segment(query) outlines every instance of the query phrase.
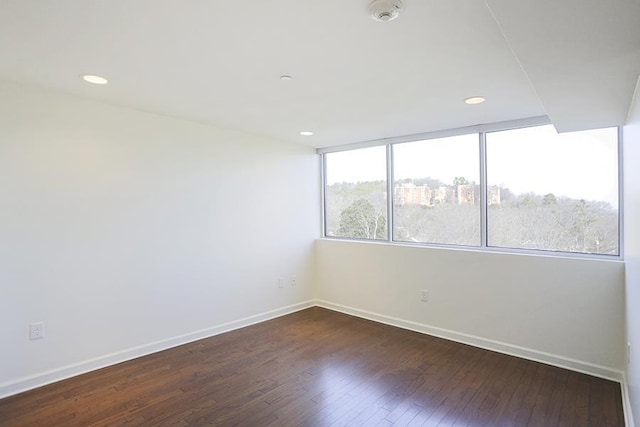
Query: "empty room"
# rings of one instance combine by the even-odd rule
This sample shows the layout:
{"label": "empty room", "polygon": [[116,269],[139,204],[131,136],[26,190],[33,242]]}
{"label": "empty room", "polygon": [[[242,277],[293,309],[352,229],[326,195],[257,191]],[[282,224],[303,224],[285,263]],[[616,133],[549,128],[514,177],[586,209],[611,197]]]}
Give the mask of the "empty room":
{"label": "empty room", "polygon": [[54,1],[0,0],[0,426],[208,425],[275,426],[634,426],[640,415],[640,4],[639,0],[321,0]]}

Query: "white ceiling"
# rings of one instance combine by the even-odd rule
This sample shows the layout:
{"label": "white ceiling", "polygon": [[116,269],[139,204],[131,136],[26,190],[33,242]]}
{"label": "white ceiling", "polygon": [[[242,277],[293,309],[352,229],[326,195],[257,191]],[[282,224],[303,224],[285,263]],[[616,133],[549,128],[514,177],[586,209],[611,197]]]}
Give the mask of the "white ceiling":
{"label": "white ceiling", "polygon": [[[0,0],[0,78],[34,85],[120,105],[319,147],[544,115],[562,131],[624,124],[640,69],[640,1],[633,0],[404,0],[405,11],[397,20],[385,23],[372,21],[367,14],[368,0],[112,0]],[[107,86],[91,86],[77,77],[84,72],[106,76],[110,82]],[[462,100],[478,94],[488,98],[482,105],[468,106]],[[304,129],[316,132],[311,138],[298,135]],[[278,79],[283,73],[294,77],[288,82]]]}

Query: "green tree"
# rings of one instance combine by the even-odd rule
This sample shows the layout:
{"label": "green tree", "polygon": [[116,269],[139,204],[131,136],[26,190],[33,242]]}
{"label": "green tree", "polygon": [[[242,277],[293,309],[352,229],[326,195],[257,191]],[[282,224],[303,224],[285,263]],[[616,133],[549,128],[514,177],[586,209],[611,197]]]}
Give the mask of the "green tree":
{"label": "green tree", "polygon": [[382,212],[376,212],[372,204],[366,198],[359,198],[341,212],[340,217],[340,225],[338,233],[340,236],[369,239],[380,239],[385,237],[387,232],[386,219]]}
{"label": "green tree", "polygon": [[453,181],[453,184],[457,186],[458,185],[468,185],[469,183],[469,182],[466,178],[462,177],[455,177]]}
{"label": "green tree", "polygon": [[575,205],[575,209],[572,218],[573,223],[571,228],[573,236],[575,236],[575,249],[580,252],[590,252],[590,248],[591,244],[596,242],[597,238],[592,236],[594,227],[598,220],[584,199],[582,199]]}

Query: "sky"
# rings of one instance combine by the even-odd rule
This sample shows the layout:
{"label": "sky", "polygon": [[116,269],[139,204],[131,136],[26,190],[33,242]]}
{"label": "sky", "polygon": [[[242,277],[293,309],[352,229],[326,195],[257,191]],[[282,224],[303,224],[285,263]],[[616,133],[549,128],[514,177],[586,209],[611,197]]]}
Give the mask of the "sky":
{"label": "sky", "polygon": [[[487,133],[487,174],[488,184],[509,188],[515,194],[530,192],[542,195],[549,193],[579,199],[607,201],[615,207],[618,203],[617,182],[618,178],[617,147],[617,128],[612,128],[557,134],[552,125]],[[395,179],[432,177],[449,184],[458,176],[479,182],[479,143],[477,134],[398,144],[394,144],[394,167]],[[327,154],[327,183],[384,180],[386,175],[385,146],[381,146]]]}

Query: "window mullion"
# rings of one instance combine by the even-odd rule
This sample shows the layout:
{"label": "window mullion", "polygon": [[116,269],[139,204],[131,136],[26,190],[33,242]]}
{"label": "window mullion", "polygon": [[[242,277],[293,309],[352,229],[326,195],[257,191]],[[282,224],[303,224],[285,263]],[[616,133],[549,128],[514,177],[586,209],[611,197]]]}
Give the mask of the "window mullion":
{"label": "window mullion", "polygon": [[623,175],[624,171],[623,152],[623,148],[624,144],[622,127],[617,127],[617,150],[618,182],[617,180],[618,186],[618,256],[622,258],[624,257],[624,205],[623,207],[624,199],[624,182]]}
{"label": "window mullion", "polygon": [[322,209],[321,214],[322,226],[321,224],[322,230],[321,229],[322,236],[327,237],[327,202],[326,204],[327,196],[327,191],[326,168],[326,154],[320,154],[320,161],[321,183],[322,187],[321,192],[321,203]]}
{"label": "window mullion", "polygon": [[387,240],[392,243],[393,239],[393,231],[394,223],[393,218],[394,190],[393,158],[393,149],[391,144],[387,144],[386,148],[387,160]]}
{"label": "window mullion", "polygon": [[479,152],[480,156],[480,212],[480,247],[485,248],[488,246],[487,233],[488,224],[487,219],[487,205],[488,207],[487,198],[488,193],[487,185],[486,142],[485,132],[479,132],[479,142],[480,148]]}

